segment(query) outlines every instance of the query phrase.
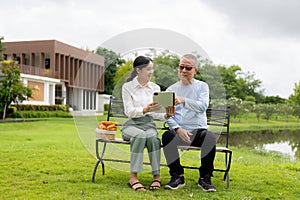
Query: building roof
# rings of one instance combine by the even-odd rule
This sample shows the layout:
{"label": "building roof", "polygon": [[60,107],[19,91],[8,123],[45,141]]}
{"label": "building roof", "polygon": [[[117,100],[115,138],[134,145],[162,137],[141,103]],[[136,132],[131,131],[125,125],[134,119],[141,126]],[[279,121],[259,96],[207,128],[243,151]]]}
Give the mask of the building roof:
{"label": "building roof", "polygon": [[93,53],[90,52],[67,44],[56,40],[34,40],[30,41],[19,41],[7,42],[3,42],[5,49],[3,53],[7,54],[16,53],[24,53],[29,52],[27,53],[38,52],[43,52],[58,53],[71,56],[80,59],[97,64],[104,66],[104,57],[100,55]]}

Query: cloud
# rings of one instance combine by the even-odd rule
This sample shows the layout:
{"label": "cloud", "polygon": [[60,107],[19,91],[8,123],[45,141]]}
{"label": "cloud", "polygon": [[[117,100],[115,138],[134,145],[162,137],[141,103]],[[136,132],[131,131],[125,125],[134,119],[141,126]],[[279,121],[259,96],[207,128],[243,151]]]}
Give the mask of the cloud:
{"label": "cloud", "polygon": [[294,83],[299,82],[300,66],[300,59],[297,52],[300,52],[300,25],[300,15],[299,11],[300,7],[300,2],[296,0],[289,0],[285,1],[277,0],[245,0],[241,1],[237,0],[225,0],[221,1],[212,0],[208,1],[203,1],[209,8],[215,11],[217,15],[223,18],[226,24],[224,31],[223,41],[219,43],[219,46],[213,46],[214,51],[213,54],[217,56],[212,58],[218,63],[225,64],[237,64],[241,66],[244,71],[254,72],[257,78],[263,81],[262,87],[266,89],[265,95],[278,95],[286,98],[293,93]]}
{"label": "cloud", "polygon": [[129,0],[125,1],[113,0],[106,1],[102,0],[46,0],[42,1],[36,0],[10,0],[5,3],[0,13],[0,18],[3,19],[0,28],[0,33],[6,41],[55,39],[80,48],[94,49],[106,41],[117,35],[134,30],[146,28],[157,28],[170,30],[186,36],[200,45],[215,64],[230,65],[235,64],[241,66],[242,70],[256,73],[256,78],[261,79],[266,90],[266,95],[279,95],[287,98],[293,91],[294,83],[299,81],[300,67],[300,60],[297,55],[300,50],[300,41],[298,36],[300,32],[299,22],[300,18],[300,1],[296,0],[206,0],[191,0],[187,1],[177,0],[155,0],[151,1]]}
{"label": "cloud", "polygon": [[233,0],[228,1],[228,0],[219,1],[215,0],[208,1],[203,1],[208,5],[212,7],[228,17],[231,22],[231,26],[233,27],[235,31],[241,31],[245,33],[249,32],[260,35],[261,34],[269,36],[286,37],[290,37],[299,38],[300,30],[300,16],[299,18],[300,1],[296,0],[251,0],[247,1]]}

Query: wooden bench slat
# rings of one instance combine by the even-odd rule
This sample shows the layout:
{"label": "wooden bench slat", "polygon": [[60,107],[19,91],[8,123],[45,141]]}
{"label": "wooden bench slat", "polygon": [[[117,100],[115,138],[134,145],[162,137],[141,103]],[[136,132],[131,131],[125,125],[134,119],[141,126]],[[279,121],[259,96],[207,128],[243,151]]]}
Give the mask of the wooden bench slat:
{"label": "wooden bench slat", "polygon": [[232,150],[231,149],[224,147],[216,147],[216,151],[219,152],[228,152],[229,153],[230,152],[231,154]]}
{"label": "wooden bench slat", "polygon": [[120,138],[115,138],[114,140],[102,139],[98,139],[98,141],[103,142],[111,143],[124,144],[130,144],[130,142],[128,141],[126,141]]}
{"label": "wooden bench slat", "polygon": [[[178,145],[178,149],[183,150],[199,150],[200,152],[201,148],[202,147],[188,146],[180,145],[179,147]],[[219,152],[232,152],[229,148],[223,147],[216,147],[216,151]]]}
{"label": "wooden bench slat", "polygon": [[[103,142],[119,144],[128,144],[129,146],[130,142],[129,141],[125,141],[121,138],[115,138],[114,140],[100,139],[98,139],[98,141]],[[200,152],[201,148],[202,147],[188,146],[181,145],[177,147],[178,149],[183,150],[199,150]],[[230,152],[232,151],[228,148],[224,147],[216,147],[216,151],[219,152]]]}

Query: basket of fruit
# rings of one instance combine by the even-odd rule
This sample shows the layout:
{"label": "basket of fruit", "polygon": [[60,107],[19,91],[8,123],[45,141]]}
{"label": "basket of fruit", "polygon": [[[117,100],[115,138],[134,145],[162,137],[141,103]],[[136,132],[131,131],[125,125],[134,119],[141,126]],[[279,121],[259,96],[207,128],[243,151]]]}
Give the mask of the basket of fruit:
{"label": "basket of fruit", "polygon": [[114,140],[115,138],[116,133],[117,129],[117,125],[116,127],[117,122],[109,121],[101,121],[96,129],[96,138],[99,139]]}

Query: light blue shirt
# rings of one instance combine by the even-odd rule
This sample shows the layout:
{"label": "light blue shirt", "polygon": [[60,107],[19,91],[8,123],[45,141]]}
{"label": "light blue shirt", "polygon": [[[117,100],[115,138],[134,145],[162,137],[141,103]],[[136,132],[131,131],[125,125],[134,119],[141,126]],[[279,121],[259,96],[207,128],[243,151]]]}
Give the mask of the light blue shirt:
{"label": "light blue shirt", "polygon": [[207,129],[208,127],[207,122],[206,111],[209,105],[209,87],[205,82],[194,79],[193,80],[192,84],[186,85],[188,86],[183,86],[178,82],[168,87],[166,91],[171,91],[175,92],[175,96],[185,97],[185,104],[180,104],[176,106],[176,114],[172,117],[167,120],[167,122],[170,128],[173,129],[180,127],[187,130],[191,132],[193,130],[201,128]]}

